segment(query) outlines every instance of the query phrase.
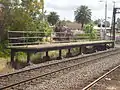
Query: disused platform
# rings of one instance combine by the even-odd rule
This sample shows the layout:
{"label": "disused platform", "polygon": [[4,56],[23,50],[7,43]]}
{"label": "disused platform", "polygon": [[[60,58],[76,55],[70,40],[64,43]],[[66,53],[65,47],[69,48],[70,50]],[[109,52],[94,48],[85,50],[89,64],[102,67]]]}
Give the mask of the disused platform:
{"label": "disused platform", "polygon": [[48,52],[54,50],[59,50],[59,59],[61,59],[62,51],[62,49],[68,49],[68,51],[67,55],[70,56],[71,54],[70,50],[73,48],[80,48],[79,53],[82,54],[84,50],[83,49],[87,46],[95,46],[97,51],[97,47],[102,48],[101,46],[104,46],[105,49],[109,49],[106,47],[109,46],[109,48],[114,48],[114,41],[88,41],[86,42],[78,42],[64,43],[53,43],[45,44],[33,45],[29,45],[15,46],[8,46],[8,49],[11,49],[11,62],[14,62],[14,59],[16,52],[23,52],[27,54],[27,62],[28,64],[30,60],[30,56],[32,53],[41,52],[46,52],[46,54],[45,58],[48,59],[49,59],[49,57]]}

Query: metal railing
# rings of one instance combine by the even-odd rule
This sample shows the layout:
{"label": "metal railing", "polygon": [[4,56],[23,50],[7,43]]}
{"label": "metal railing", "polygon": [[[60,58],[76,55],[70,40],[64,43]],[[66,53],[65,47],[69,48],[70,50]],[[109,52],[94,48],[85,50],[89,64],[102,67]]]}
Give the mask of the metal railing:
{"label": "metal railing", "polygon": [[49,33],[45,32],[31,31],[8,31],[8,34],[9,46],[14,45],[29,45],[34,44],[32,45],[37,44],[51,43],[55,43],[70,42],[85,41],[89,39],[89,37],[81,36],[74,35],[73,32],[49,32],[51,33],[47,32]]}

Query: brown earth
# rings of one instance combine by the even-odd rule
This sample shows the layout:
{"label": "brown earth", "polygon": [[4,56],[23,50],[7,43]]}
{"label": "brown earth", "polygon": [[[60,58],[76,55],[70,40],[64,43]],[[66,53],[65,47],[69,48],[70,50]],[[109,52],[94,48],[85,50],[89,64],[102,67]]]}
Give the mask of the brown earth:
{"label": "brown earth", "polygon": [[9,60],[9,57],[8,59],[2,58],[0,58],[0,75],[14,71],[14,69],[8,64],[7,64]]}

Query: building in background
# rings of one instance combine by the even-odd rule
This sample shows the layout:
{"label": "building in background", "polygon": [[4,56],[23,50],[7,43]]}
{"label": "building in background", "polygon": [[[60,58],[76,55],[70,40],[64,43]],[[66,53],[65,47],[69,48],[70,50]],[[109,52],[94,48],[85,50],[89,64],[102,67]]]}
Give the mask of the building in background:
{"label": "building in background", "polygon": [[[97,34],[100,39],[103,40],[107,40],[105,39],[109,40],[110,38],[109,39],[107,35],[108,35],[109,32],[110,34],[111,27],[105,27],[107,28],[103,27],[94,26],[94,29],[97,30]],[[106,33],[105,31],[106,28]]]}

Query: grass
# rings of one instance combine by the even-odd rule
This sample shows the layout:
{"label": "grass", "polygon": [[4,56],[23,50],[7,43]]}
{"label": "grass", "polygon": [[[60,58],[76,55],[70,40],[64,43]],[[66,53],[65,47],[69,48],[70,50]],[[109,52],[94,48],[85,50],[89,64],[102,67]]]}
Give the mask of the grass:
{"label": "grass", "polygon": [[11,66],[7,64],[10,60],[9,58],[0,58],[0,74],[9,73],[9,72],[13,72],[14,70]]}
{"label": "grass", "polygon": [[[0,73],[4,73],[13,72],[14,70],[8,63],[10,62],[10,58],[0,58]],[[19,69],[25,67],[27,65],[26,60],[26,54],[21,52],[20,53],[16,53],[16,55],[15,59],[16,61],[17,59],[16,64]],[[31,62],[35,64],[39,64],[40,63],[45,61],[42,59],[45,55],[45,52],[39,52],[41,53],[37,52],[39,53],[33,54],[31,56]],[[52,61],[52,58],[54,60],[55,58],[56,60],[59,55],[59,51],[57,50],[53,51],[49,51],[49,55]],[[65,57],[66,57],[66,55],[68,51],[67,49],[63,49],[62,52],[62,56]],[[71,51],[74,55],[76,52],[79,52],[79,49],[78,48],[75,48],[71,49]]]}

